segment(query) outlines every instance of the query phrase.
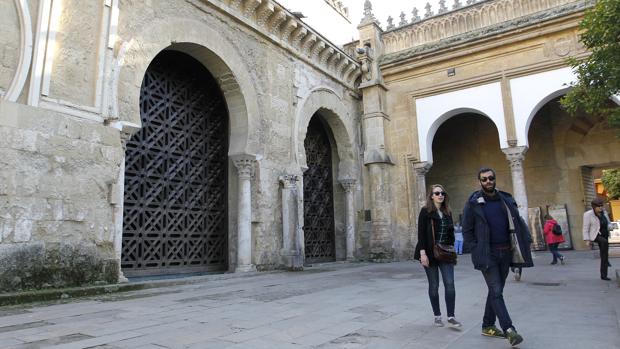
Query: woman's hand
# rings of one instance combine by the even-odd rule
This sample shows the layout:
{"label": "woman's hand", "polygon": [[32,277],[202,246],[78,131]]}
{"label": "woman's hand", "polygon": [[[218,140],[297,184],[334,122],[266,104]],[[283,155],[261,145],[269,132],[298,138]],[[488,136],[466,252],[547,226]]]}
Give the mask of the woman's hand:
{"label": "woman's hand", "polygon": [[428,267],[429,265],[429,261],[428,257],[425,254],[420,256],[420,262],[424,267]]}

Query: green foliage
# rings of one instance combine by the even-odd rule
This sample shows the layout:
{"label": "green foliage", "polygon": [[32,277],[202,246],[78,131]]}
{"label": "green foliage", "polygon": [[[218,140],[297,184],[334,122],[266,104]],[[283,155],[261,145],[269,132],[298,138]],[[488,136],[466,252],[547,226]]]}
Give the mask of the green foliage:
{"label": "green foliage", "polygon": [[580,29],[584,30],[579,39],[592,54],[584,58],[569,58],[569,63],[573,68],[577,76],[578,81],[573,85],[573,89],[569,91],[561,101],[562,105],[572,114],[582,111],[591,114],[606,117],[610,126],[620,128],[620,108],[609,102],[609,98],[620,93],[620,0],[598,0],[594,6],[587,11],[580,25]]}
{"label": "green foliage", "polygon": [[610,199],[615,200],[620,198],[620,169],[613,169],[611,170],[604,170],[601,180]]}

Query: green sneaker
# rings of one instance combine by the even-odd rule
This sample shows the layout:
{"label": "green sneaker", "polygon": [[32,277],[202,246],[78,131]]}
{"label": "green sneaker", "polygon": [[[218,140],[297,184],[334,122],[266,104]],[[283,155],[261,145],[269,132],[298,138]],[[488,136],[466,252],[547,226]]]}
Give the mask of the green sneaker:
{"label": "green sneaker", "polygon": [[489,326],[487,327],[483,327],[482,330],[482,335],[491,337],[500,338],[505,338],[505,334],[495,326]]}
{"label": "green sneaker", "polygon": [[506,332],[506,337],[510,344],[513,347],[517,345],[523,341],[523,337],[516,332],[513,328],[509,328]]}

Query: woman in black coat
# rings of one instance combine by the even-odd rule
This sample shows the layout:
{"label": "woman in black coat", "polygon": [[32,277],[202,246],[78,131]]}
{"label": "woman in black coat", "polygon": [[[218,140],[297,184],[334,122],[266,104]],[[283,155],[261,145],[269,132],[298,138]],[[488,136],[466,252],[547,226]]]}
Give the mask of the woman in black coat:
{"label": "woman in black coat", "polygon": [[418,241],[413,258],[419,260],[425,270],[429,284],[428,293],[435,318],[434,325],[440,327],[444,326],[439,305],[439,272],[441,271],[445,292],[445,299],[448,317],[446,322],[453,327],[460,327],[461,323],[455,319],[455,297],[454,274],[454,263],[440,262],[433,257],[433,246],[435,241],[444,245],[454,245],[455,240],[453,222],[449,204],[449,196],[442,185],[436,184],[431,186],[426,205],[421,209],[418,219]]}

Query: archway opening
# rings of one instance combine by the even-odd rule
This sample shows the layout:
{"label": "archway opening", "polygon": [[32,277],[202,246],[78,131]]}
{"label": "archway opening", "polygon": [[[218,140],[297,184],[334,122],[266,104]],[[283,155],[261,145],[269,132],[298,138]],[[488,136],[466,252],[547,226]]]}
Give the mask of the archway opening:
{"label": "archway opening", "polygon": [[480,189],[480,185],[477,179],[477,172],[482,167],[492,167],[497,173],[497,189],[511,191],[512,181],[506,158],[500,147],[497,128],[489,118],[477,113],[462,113],[452,117],[439,126],[433,140],[432,150],[433,154],[433,164],[426,177],[427,186],[438,183],[443,185],[450,196],[450,203],[455,221],[460,219],[466,201],[473,191]]}
{"label": "archway opening", "polygon": [[142,127],[127,143],[125,167],[123,232],[121,265],[125,276],[135,276],[227,270],[228,264],[228,167],[229,121],[227,106],[219,86],[209,71],[199,62],[188,54],[172,50],[165,50],[156,56],[147,69],[141,86],[140,109]]}
{"label": "archway opening", "polygon": [[304,250],[306,263],[328,262],[336,260],[336,242],[334,196],[334,160],[335,151],[327,124],[319,113],[315,113],[309,123],[304,141],[305,154],[307,167],[303,177],[304,219]]}
{"label": "archway opening", "polygon": [[[597,183],[605,169],[620,168],[620,140],[617,136],[617,131],[608,126],[606,121],[600,117],[583,113],[573,116],[569,115],[559,104],[560,96],[545,103],[532,119],[528,132],[529,148],[524,161],[524,167],[530,211],[537,210],[543,215],[548,212],[562,224],[566,242],[559,247],[584,249],[581,236],[583,211],[590,209],[590,202],[597,194]],[[542,227],[534,228],[533,234],[540,234]]]}

